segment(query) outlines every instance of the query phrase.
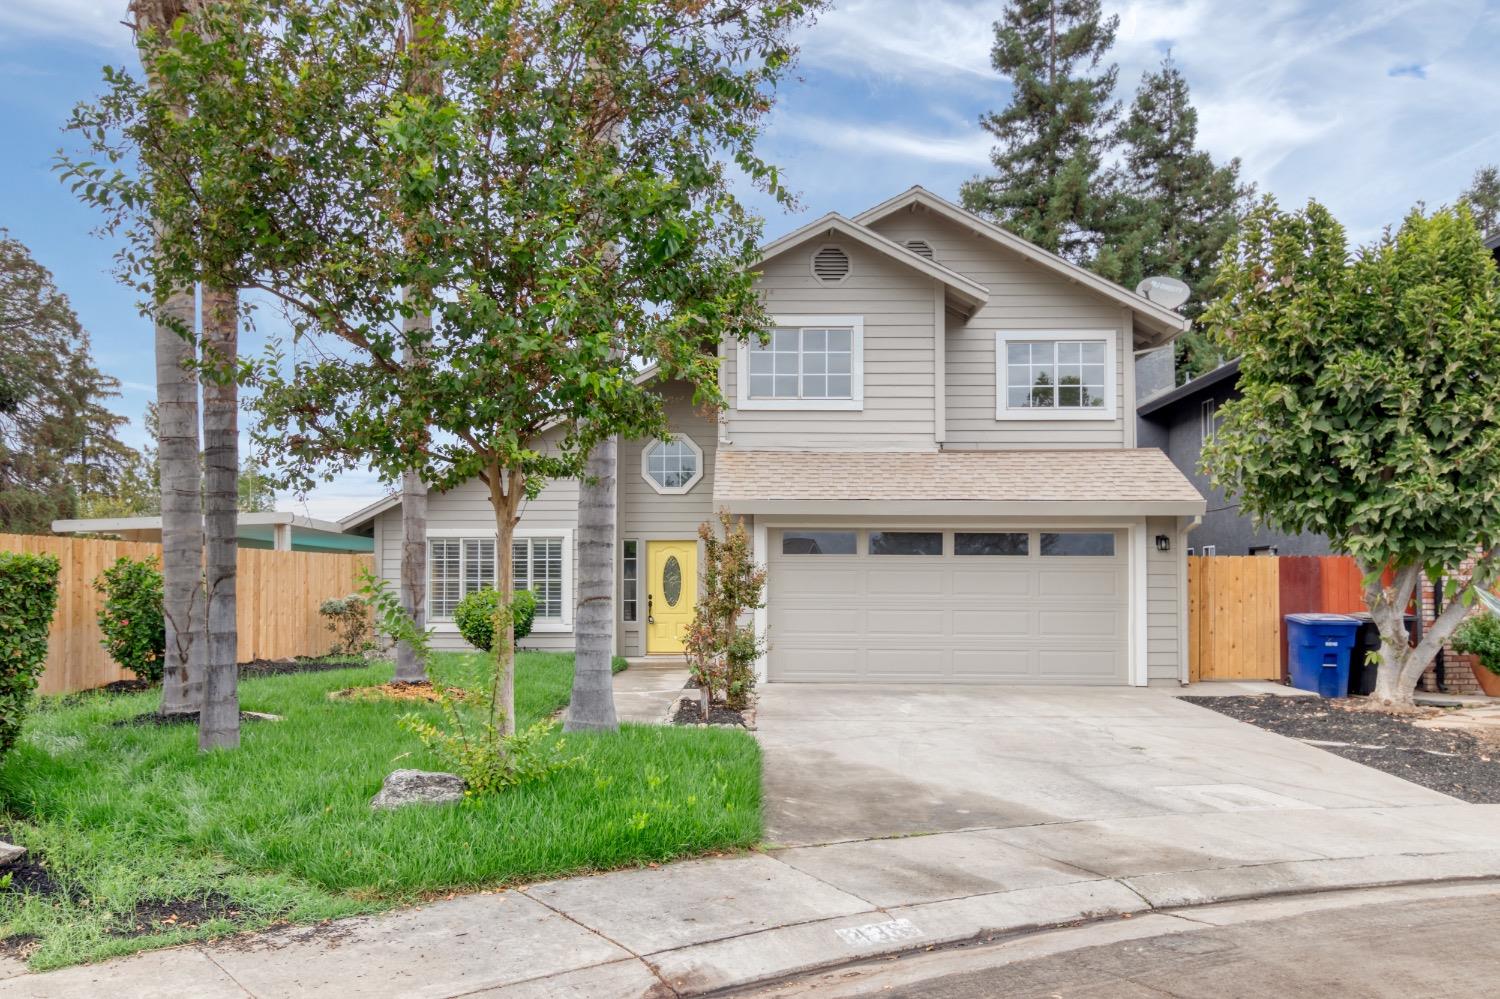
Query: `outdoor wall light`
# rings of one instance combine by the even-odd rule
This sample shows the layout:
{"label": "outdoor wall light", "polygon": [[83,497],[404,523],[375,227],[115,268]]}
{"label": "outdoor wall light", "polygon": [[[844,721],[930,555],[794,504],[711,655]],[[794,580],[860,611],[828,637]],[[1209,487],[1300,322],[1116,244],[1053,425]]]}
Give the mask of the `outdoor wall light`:
{"label": "outdoor wall light", "polygon": [[1164,534],[1155,536],[1155,543],[1157,551],[1166,552],[1170,550],[1170,537]]}

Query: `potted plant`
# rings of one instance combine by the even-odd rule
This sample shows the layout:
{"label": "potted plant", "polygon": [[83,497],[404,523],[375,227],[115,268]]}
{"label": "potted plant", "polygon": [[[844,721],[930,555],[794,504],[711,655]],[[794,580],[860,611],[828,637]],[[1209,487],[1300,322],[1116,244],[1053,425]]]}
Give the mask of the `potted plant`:
{"label": "potted plant", "polygon": [[1484,693],[1491,697],[1500,697],[1500,619],[1489,613],[1482,613],[1468,617],[1452,636],[1451,645],[1455,651],[1473,656],[1472,667],[1476,679]]}

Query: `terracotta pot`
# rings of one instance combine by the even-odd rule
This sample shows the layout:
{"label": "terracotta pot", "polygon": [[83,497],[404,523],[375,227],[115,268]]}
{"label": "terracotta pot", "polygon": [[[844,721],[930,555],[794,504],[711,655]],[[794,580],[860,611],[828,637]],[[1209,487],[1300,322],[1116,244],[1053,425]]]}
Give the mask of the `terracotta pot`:
{"label": "terracotta pot", "polygon": [[1500,676],[1483,667],[1477,657],[1471,660],[1471,667],[1477,682],[1486,696],[1493,697],[1500,697]]}

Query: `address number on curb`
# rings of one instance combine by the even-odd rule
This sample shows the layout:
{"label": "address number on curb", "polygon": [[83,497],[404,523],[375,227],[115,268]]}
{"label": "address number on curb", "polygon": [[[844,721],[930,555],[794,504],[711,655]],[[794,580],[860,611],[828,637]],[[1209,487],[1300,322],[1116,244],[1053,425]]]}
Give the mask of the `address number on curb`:
{"label": "address number on curb", "polygon": [[850,947],[859,947],[919,938],[924,934],[908,919],[902,918],[894,920],[853,927],[835,929],[838,936]]}

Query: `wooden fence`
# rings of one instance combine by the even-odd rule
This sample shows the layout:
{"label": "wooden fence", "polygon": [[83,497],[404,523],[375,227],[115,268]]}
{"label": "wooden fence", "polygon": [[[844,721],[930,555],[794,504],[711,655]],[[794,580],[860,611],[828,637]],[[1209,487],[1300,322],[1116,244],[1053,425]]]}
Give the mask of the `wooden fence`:
{"label": "wooden fence", "polygon": [[[322,601],[357,591],[360,571],[373,567],[371,555],[239,549],[237,585],[238,660],[324,654],[333,641],[317,611]],[[0,551],[41,552],[57,556],[61,564],[58,601],[50,636],[47,665],[39,686],[42,693],[58,693],[86,689],[132,676],[112,661],[103,648],[96,617],[102,598],[91,585],[101,572],[119,558],[161,558],[160,544],[60,537],[0,534]]]}

